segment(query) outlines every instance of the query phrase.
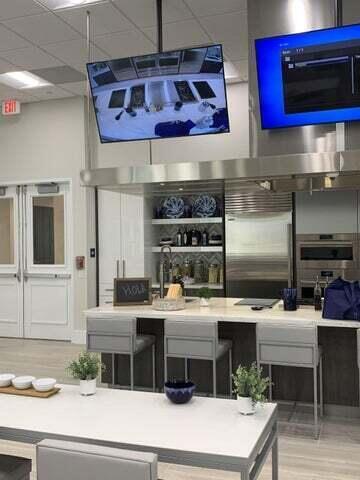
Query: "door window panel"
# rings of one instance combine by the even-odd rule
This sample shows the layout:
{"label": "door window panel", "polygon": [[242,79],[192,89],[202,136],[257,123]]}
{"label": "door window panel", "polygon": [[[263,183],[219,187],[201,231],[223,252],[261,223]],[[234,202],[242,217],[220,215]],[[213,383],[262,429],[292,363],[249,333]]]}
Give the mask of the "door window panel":
{"label": "door window panel", "polygon": [[12,265],[15,263],[14,256],[14,236],[15,232],[14,219],[14,200],[11,198],[2,198],[0,201],[0,265]]}
{"label": "door window panel", "polygon": [[57,195],[55,196],[42,196],[33,198],[33,261],[34,265],[65,265],[65,259],[64,210],[64,195]]}

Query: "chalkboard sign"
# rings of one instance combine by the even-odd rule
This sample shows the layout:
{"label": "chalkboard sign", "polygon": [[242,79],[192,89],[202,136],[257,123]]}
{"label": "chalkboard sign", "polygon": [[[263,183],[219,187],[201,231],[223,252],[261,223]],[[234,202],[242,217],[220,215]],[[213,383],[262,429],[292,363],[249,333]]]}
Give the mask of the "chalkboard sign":
{"label": "chalkboard sign", "polygon": [[144,305],[149,305],[152,303],[152,299],[151,278],[114,278],[114,306]]}

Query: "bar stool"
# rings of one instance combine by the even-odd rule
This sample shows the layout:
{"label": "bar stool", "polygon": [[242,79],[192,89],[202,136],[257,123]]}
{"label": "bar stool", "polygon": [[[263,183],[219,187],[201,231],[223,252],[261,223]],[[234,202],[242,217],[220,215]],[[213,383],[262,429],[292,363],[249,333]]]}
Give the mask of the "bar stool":
{"label": "bar stool", "polygon": [[134,357],[146,349],[151,347],[152,353],[152,382],[153,392],[156,388],[156,357],[155,346],[156,338],[152,335],[137,335],[137,318],[123,318],[119,319],[109,318],[87,318],[87,350],[92,352],[107,353],[112,354],[112,385],[115,385],[115,354],[129,355],[130,359],[130,389],[134,390]]}
{"label": "bar stool", "polygon": [[232,393],[232,341],[218,338],[218,321],[204,321],[193,319],[187,320],[165,320],[164,325],[164,370],[165,382],[168,378],[167,360],[169,357],[180,358],[184,358],[185,362],[185,379],[188,379],[188,359],[194,359],[207,360],[212,362],[213,372],[213,396],[217,397],[217,378],[216,371],[217,361],[228,352],[229,364],[229,386],[230,398]]}
{"label": "bar stool", "polygon": [[157,480],[157,455],[151,453],[147,453],[131,451],[91,444],[87,444],[47,439],[40,442],[36,447],[37,459],[37,480],[79,480],[84,479],[89,480],[110,479],[117,480],[121,479],[132,480]]}
{"label": "bar stool", "polygon": [[32,463],[30,459],[23,458],[5,455],[0,455],[0,480],[30,480],[30,474],[32,467],[31,465]]}
{"label": "bar stool", "polygon": [[[265,324],[257,324],[257,365],[266,364],[269,366],[269,377],[272,378],[271,366],[273,365],[309,368],[313,369],[314,420],[314,428],[315,438],[318,437],[318,372],[319,369],[320,397],[320,415],[323,416],[323,377],[322,348],[318,346],[317,327],[312,324],[292,325],[283,326],[279,324]],[[272,388],[270,385],[269,392],[269,398],[272,399]]]}

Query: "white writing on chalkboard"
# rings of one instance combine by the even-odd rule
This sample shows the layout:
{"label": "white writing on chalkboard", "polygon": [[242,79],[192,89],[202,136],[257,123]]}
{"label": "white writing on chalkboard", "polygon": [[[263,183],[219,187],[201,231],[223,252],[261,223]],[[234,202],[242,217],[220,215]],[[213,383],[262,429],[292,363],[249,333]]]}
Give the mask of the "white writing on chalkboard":
{"label": "white writing on chalkboard", "polygon": [[133,284],[135,285],[130,285],[122,286],[122,290],[124,295],[128,297],[142,295],[146,293],[146,289],[144,285],[145,284]]}

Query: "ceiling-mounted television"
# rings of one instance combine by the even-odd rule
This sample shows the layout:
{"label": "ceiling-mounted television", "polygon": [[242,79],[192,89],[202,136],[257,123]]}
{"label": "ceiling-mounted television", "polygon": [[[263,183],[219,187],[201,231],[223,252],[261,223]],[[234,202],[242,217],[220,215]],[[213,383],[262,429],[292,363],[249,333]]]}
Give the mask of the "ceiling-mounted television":
{"label": "ceiling-mounted television", "polygon": [[360,25],[353,25],[259,39],[255,41],[262,129],[269,129],[360,120]]}
{"label": "ceiling-mounted television", "polygon": [[194,48],[86,64],[101,143],[142,140],[211,134],[226,133],[230,131],[228,113],[222,48],[221,44]]}

